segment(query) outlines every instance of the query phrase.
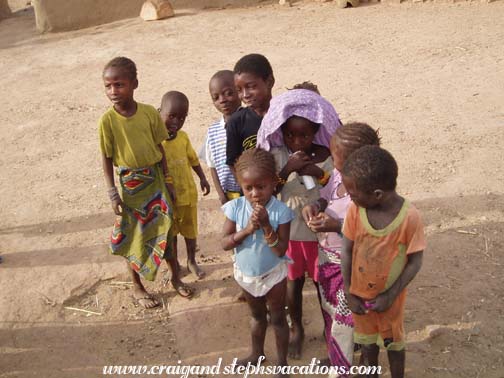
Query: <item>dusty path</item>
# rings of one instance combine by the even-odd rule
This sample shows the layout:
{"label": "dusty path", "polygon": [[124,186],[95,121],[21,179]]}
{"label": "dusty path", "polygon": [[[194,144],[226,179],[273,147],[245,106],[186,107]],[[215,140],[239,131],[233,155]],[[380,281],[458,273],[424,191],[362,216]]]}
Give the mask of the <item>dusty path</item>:
{"label": "dusty path", "polygon": [[[188,363],[213,364],[220,355],[228,362],[236,355],[241,356],[249,342],[246,306],[231,302],[236,290],[230,276],[230,259],[216,245],[222,219],[214,195],[200,203],[202,260],[209,278],[195,284],[199,294],[193,301],[184,301],[163,285],[162,275],[151,287],[165,302],[164,308],[146,313],[133,305],[126,280],[123,263],[105,254],[105,246],[113,217],[107,201],[98,152],[96,121],[108,104],[101,87],[101,68],[112,56],[124,54],[135,60],[139,68],[140,87],[135,95],[138,100],[156,105],[166,89],[185,91],[192,102],[186,129],[197,147],[202,141],[207,125],[217,116],[208,99],[207,80],[217,69],[230,68],[242,54],[261,51],[271,60],[276,76],[275,94],[303,80],[312,80],[339,111],[343,120],[363,120],[380,129],[384,145],[396,155],[400,166],[400,191],[414,201],[424,213],[429,239],[424,268],[410,290],[406,327],[409,334],[408,377],[503,377],[504,326],[502,300],[502,217],[504,211],[502,153],[504,113],[504,2],[489,3],[370,5],[341,11],[331,3],[298,2],[292,9],[275,6],[202,12],[185,11],[173,19],[149,24],[133,19],[75,32],[39,36],[35,33],[33,14],[19,11],[14,18],[0,22],[0,68],[4,74],[0,94],[3,110],[0,114],[1,167],[4,179],[0,187],[0,252],[5,260],[0,269],[0,377],[98,377],[104,364],[170,364],[180,359]],[[302,364],[324,355],[320,318],[313,289],[308,287],[306,299],[307,343]],[[65,305],[102,313],[101,317],[68,310]],[[268,353],[272,354],[272,339],[268,339]]]}

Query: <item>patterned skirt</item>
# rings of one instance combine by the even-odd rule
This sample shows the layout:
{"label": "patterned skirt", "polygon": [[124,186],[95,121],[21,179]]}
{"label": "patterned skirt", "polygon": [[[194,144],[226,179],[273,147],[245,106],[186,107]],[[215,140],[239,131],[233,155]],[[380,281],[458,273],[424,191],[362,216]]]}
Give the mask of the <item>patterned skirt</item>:
{"label": "patterned skirt", "polygon": [[117,169],[121,191],[121,196],[123,203],[123,215],[116,219],[111,236],[110,252],[115,255],[123,256],[128,260],[132,269],[148,280],[153,281],[163,259],[171,246],[171,238],[170,231],[172,223],[172,212],[168,194],[165,185],[162,171],[159,165],[136,169],[121,167]]}
{"label": "patterned skirt", "polygon": [[319,290],[325,327],[325,335],[329,358],[332,366],[344,366],[348,368],[351,367],[354,348],[353,341],[353,323],[352,314],[348,306],[344,292],[343,277],[341,270],[340,252],[320,247],[319,248]]}

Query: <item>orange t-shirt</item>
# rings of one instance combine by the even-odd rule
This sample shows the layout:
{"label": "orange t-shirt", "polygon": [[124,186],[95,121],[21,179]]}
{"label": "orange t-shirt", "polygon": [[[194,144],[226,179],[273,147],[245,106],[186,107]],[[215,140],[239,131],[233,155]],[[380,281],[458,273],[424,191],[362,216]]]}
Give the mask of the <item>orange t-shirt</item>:
{"label": "orange t-shirt", "polygon": [[406,199],[397,217],[384,229],[376,230],[370,224],[367,217],[366,209],[358,207],[352,202],[346,215],[343,228],[343,233],[346,238],[354,242],[352,254],[352,272],[350,288],[349,292],[366,300],[372,299],[382,292],[388,289],[396,280],[402,272],[407,261],[407,254],[423,251],[426,246],[423,225],[418,210],[411,204]]}

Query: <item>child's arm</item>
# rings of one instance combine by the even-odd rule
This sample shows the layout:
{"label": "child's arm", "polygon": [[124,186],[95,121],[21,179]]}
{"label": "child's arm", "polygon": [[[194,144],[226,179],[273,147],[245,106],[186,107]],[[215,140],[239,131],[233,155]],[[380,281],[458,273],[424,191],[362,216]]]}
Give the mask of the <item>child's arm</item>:
{"label": "child's arm", "polygon": [[368,302],[373,306],[369,308],[377,312],[384,312],[391,306],[397,297],[403,290],[413,279],[421,268],[423,257],[423,251],[407,254],[407,261],[403,271],[391,287],[386,291],[378,295],[375,299]]}
{"label": "child's arm", "polygon": [[287,249],[290,235],[290,222],[279,225],[277,231],[275,232],[269,221],[269,216],[264,206],[260,205],[256,205],[252,214],[251,219],[255,224],[259,224],[263,231],[265,240],[267,244],[276,255],[280,257],[284,256]]}
{"label": "child's arm", "polygon": [[351,311],[357,314],[363,315],[367,312],[362,299],[361,298],[350,293],[349,290],[351,282],[352,262],[352,253],[354,242],[343,236],[343,245],[341,255],[341,268],[343,276],[345,295],[347,299],[348,305]]}
{"label": "child's arm", "polygon": [[251,218],[250,220],[246,228],[245,228],[240,231],[236,232],[236,223],[227,218],[226,219],[223,228],[223,236],[221,240],[221,245],[224,250],[230,250],[236,247],[244,241],[248,236],[252,234],[258,229],[257,225],[254,225]]}
{"label": "child's arm", "polygon": [[210,192],[210,186],[203,171],[200,164],[192,167],[194,171],[198,176],[200,180],[200,186],[204,196],[208,195]]}
{"label": "child's arm", "polygon": [[102,165],[106,182],[107,187],[113,210],[116,215],[121,215],[123,210],[123,203],[115,185],[114,181],[113,162],[112,158],[109,158],[102,154]]}
{"label": "child's arm", "polygon": [[165,185],[172,201],[174,204],[176,201],[176,195],[175,190],[173,184],[173,178],[170,176],[166,161],[166,157],[163,146],[160,144],[158,144],[158,148],[160,149],[162,156],[161,164],[165,179],[164,178]]}
{"label": "child's arm", "polygon": [[221,184],[218,177],[216,168],[210,168],[210,170],[213,182],[219,198],[219,201],[223,204],[227,202],[228,200],[225,193],[222,188]]}

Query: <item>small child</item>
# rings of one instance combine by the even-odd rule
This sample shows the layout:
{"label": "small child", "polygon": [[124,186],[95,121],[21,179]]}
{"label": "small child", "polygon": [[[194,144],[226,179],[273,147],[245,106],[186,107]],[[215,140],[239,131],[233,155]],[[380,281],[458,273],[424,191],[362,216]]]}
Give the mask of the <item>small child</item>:
{"label": "small child", "polygon": [[328,182],[333,165],[329,149],[330,137],[341,124],[334,108],[329,102],[312,90],[300,89],[293,89],[273,98],[268,112],[264,118],[258,134],[258,146],[270,150],[275,157],[279,181],[278,188],[281,200],[294,211],[295,215],[290,232],[290,239],[287,254],[294,262],[289,265],[287,302],[291,321],[291,329],[289,351],[289,358],[300,359],[304,335],[304,328],[302,322],[302,290],[304,285],[306,272],[317,286],[317,271],[318,243],[316,235],[308,228],[302,217],[301,211],[304,206],[320,197],[319,189]]}
{"label": "small child", "polygon": [[327,185],[320,190],[321,198],[303,208],[303,217],[309,228],[317,234],[319,240],[318,269],[319,294],[325,327],[325,338],[327,345],[329,360],[332,366],[343,366],[349,369],[352,363],[354,349],[353,336],[353,319],[345,298],[341,268],[341,257],[342,239],[341,235],[342,223],[351,201],[342,180],[340,172],[347,157],[353,152],[365,145],[380,145],[380,139],[376,130],[364,123],[348,123],[337,129],[331,139],[330,148],[333,161],[334,169]]}
{"label": "small child", "polygon": [[287,267],[287,262],[284,257],[289,238],[290,224],[294,214],[288,207],[273,196],[277,183],[274,158],[270,153],[260,149],[249,149],[242,154],[235,165],[237,177],[243,191],[244,196],[226,203],[222,208],[226,217],[223,229],[224,233],[221,243],[224,250],[235,249],[234,278],[243,289],[252,314],[252,351],[250,356],[239,361],[240,365],[255,364],[264,354],[264,343],[267,325],[267,303],[270,313],[270,320],[275,332],[278,362],[277,366],[286,366],[289,332],[285,314],[285,306]]}
{"label": "small child", "polygon": [[354,341],[362,345],[363,365],[378,366],[379,345],[383,345],[387,350],[392,378],[403,377],[405,368],[404,311],[406,295],[406,287],[419,271],[422,263],[423,251],[426,246],[423,227],[419,212],[411,203],[396,192],[397,164],[391,154],[377,146],[365,146],[352,153],[344,163],[342,173],[344,185],[353,202],[349,207],[343,226],[343,247],[341,257],[342,269],[346,297],[354,318]]}
{"label": "small child", "polygon": [[[172,233],[174,237],[173,246],[175,258],[177,259],[177,236],[179,232],[185,239],[187,254],[187,269],[199,279],[203,278],[205,274],[196,263],[196,242],[198,226],[197,213],[197,192],[191,169],[197,174],[200,180],[200,186],[204,196],[210,193],[210,187],[200,165],[199,160],[191,144],[187,134],[181,130],[187,116],[189,108],[189,101],[183,93],[175,91],[169,91],[163,97],[161,103],[160,114],[168,132],[168,138],[162,142],[166,157],[166,162],[172,177],[167,178],[168,182],[173,182],[175,187],[176,199],[174,206],[174,221]],[[174,287],[181,296],[189,297],[192,293],[187,286]]]}
{"label": "small child", "polygon": [[226,131],[227,135],[226,154],[226,164],[233,167],[236,161],[243,151],[256,147],[257,134],[264,116],[268,111],[272,94],[272,89],[275,82],[272,68],[267,58],[259,54],[250,54],[241,58],[236,64],[234,68],[234,83],[240,99],[246,106],[233,114],[227,122]]}
{"label": "small child", "polygon": [[221,120],[213,124],[209,127],[206,140],[205,155],[206,161],[210,169],[213,181],[221,204],[225,203],[240,196],[240,188],[230,168],[226,163],[226,122],[228,122],[232,114],[240,107],[241,103],[236,90],[234,82],[234,75],[233,71],[227,70],[222,70],[214,74],[209,83],[209,90],[212,101],[215,107],[222,115]]}
{"label": "small child", "polygon": [[[174,280],[180,283],[174,259],[169,250],[172,241],[167,237],[172,223],[170,204],[168,197],[174,195],[173,185],[164,183],[164,177],[168,175],[161,143],[168,135],[159,114],[154,107],[136,102],[133,97],[135,90],[138,86],[136,63],[125,57],[116,57],[107,63],[103,71],[103,80],[106,94],[113,105],[99,120],[99,134],[104,173],[113,210],[118,217],[112,230],[110,250],[112,254],[125,257],[128,261],[128,266],[134,286],[134,299],[145,308],[152,308],[158,306],[160,302],[146,292],[139,275],[148,280],[154,280],[162,259],[167,260]],[[114,165],[119,176],[120,194],[114,182]]]}

